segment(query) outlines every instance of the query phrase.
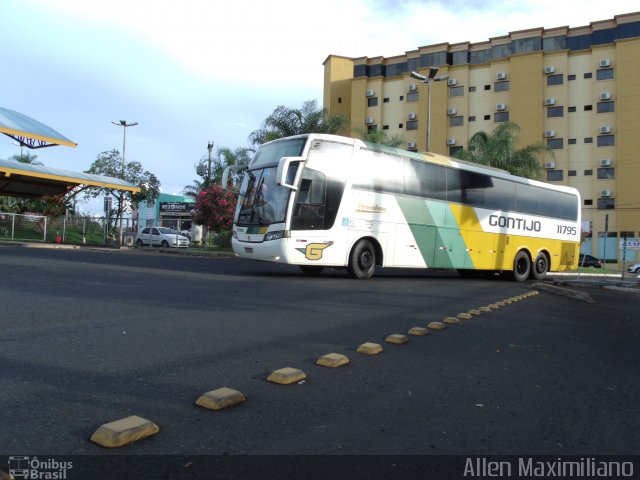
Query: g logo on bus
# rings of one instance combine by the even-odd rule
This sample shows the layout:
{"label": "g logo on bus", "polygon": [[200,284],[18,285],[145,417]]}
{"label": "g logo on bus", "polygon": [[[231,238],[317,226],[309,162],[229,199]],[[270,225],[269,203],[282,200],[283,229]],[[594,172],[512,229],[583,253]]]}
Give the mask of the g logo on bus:
{"label": "g logo on bus", "polygon": [[300,248],[296,249],[305,255],[308,260],[316,261],[321,259],[323,255],[323,250],[327,248],[333,244],[333,242],[328,242],[326,243],[311,243],[307,245],[304,249]]}

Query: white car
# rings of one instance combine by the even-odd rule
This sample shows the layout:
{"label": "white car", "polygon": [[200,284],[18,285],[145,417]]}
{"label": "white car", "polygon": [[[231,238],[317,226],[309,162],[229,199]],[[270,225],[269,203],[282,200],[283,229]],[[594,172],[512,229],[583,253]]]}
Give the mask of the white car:
{"label": "white car", "polygon": [[630,266],[628,270],[631,273],[640,273],[640,263],[638,263]]}
{"label": "white car", "polygon": [[189,238],[167,227],[146,227],[136,235],[136,244],[139,248],[145,245],[156,246],[160,246],[164,248],[175,247],[189,247],[190,242]]}

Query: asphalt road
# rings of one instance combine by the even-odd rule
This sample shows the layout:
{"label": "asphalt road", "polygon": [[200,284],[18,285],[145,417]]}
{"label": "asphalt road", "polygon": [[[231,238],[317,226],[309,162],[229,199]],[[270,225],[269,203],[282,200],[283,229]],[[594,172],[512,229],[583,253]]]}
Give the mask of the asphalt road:
{"label": "asphalt road", "polygon": [[[640,451],[640,378],[638,367],[640,321],[637,295],[591,289],[596,305],[542,292],[538,295],[396,346],[383,342],[386,336],[529,291],[532,284],[497,280],[463,280],[454,274],[412,270],[382,271],[369,281],[352,280],[343,271],[329,271],[316,278],[304,277],[296,268],[231,259],[196,257],[134,251],[46,250],[0,245],[2,280],[0,291],[0,454],[103,454],[106,450],[88,440],[101,424],[135,414],[159,424],[159,434],[108,453],[112,454],[389,455],[459,454],[566,455],[634,454]],[[202,393],[225,386],[245,393],[247,402],[216,413],[193,405]],[[285,387],[265,381],[269,373],[284,366],[302,369],[308,376],[307,381]],[[333,352],[348,355],[351,364],[332,370],[314,364],[319,356]],[[356,346],[368,341],[383,344],[384,352],[374,357],[356,353]]]}

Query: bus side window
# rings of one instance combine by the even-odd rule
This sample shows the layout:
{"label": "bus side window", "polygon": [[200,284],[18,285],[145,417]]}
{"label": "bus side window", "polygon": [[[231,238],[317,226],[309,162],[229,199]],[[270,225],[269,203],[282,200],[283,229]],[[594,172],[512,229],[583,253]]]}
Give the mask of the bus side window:
{"label": "bus side window", "polygon": [[301,230],[320,229],[324,228],[325,198],[326,182],[324,174],[307,168],[303,173],[298,191],[295,198],[294,215],[292,221],[292,229],[297,230]]}

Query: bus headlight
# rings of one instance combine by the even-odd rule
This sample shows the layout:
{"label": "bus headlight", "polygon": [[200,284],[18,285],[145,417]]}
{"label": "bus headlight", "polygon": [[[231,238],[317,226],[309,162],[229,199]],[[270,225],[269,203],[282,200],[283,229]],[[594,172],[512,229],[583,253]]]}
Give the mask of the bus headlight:
{"label": "bus headlight", "polygon": [[237,233],[235,229],[232,232],[232,238],[233,238],[237,239],[238,237],[237,238]]}
{"label": "bus headlight", "polygon": [[268,241],[275,240],[283,238],[288,238],[289,236],[288,231],[271,231],[273,232],[268,232],[264,237],[264,241]]}

